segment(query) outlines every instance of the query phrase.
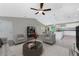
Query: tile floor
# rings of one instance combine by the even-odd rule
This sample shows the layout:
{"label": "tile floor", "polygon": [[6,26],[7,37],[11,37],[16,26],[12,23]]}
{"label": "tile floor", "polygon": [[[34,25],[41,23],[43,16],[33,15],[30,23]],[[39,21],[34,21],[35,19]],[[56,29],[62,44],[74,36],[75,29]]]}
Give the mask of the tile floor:
{"label": "tile floor", "polygon": [[[75,42],[75,37],[69,36],[65,36],[63,40],[58,40],[57,39],[56,44],[52,45],[50,45],[43,43],[43,50],[44,48],[42,56],[69,56],[69,48],[73,47],[73,43]],[[22,44],[21,44],[9,47],[10,46],[6,45],[6,47],[8,47],[6,50],[4,45],[4,48],[2,48],[4,49],[0,48],[0,55],[4,55],[13,56],[22,56],[22,48],[24,47],[22,47],[24,43]]]}

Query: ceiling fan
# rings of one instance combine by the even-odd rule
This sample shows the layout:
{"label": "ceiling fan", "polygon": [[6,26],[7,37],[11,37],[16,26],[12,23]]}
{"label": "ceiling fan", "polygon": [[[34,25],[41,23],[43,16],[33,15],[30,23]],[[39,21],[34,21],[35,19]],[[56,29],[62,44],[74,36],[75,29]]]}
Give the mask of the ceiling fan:
{"label": "ceiling fan", "polygon": [[43,12],[47,11],[51,11],[51,8],[47,9],[43,9],[44,3],[40,3],[40,9],[32,8],[29,9],[35,10],[38,11],[34,14],[37,14],[41,12],[44,16],[46,14]]}

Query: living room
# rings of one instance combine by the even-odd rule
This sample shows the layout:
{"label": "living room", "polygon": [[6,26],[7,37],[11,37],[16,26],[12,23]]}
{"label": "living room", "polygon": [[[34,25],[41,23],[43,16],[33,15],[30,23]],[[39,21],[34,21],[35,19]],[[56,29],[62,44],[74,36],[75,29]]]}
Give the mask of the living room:
{"label": "living room", "polygon": [[[0,47],[1,45],[0,50],[0,56],[29,56],[27,55],[34,56],[32,55],[38,56],[36,55],[41,56],[76,56],[78,55],[78,51],[76,45],[76,28],[79,24],[79,20],[78,22],[79,16],[79,3],[0,3],[0,41],[1,39]],[[35,42],[39,42],[40,46],[40,48],[36,50],[36,48],[33,52],[31,49],[31,47],[35,48],[36,47],[32,45],[37,45],[39,44]],[[26,45],[26,43],[29,43],[27,42],[31,42],[31,44]],[[32,33],[31,35],[31,31],[33,31]],[[29,35],[30,32],[30,37]],[[29,27],[29,31],[28,29]],[[26,47],[27,45],[27,49]],[[31,50],[28,50],[29,49]]]}

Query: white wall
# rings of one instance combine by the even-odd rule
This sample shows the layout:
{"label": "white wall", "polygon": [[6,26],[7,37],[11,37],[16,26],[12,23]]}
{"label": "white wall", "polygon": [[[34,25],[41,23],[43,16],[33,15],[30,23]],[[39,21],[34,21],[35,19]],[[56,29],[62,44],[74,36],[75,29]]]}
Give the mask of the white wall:
{"label": "white wall", "polygon": [[[71,23],[73,24],[68,24],[64,27],[67,28],[72,28],[76,29],[76,26],[79,26],[79,23]],[[67,35],[76,36],[76,31],[65,31],[64,34]]]}
{"label": "white wall", "polygon": [[13,30],[12,35],[13,33],[14,40],[17,34],[26,34],[26,30],[27,26],[35,26],[36,30],[39,35],[42,34],[42,30],[41,27],[45,26],[34,19],[30,18],[21,18],[9,17],[0,17],[0,20],[5,20],[3,21],[7,20],[5,21],[11,21],[12,22]]}
{"label": "white wall", "polygon": [[[74,23],[70,24],[66,24],[66,27],[65,25],[64,29],[69,30],[76,30],[76,26],[79,26],[79,23]],[[76,36],[76,31],[64,31],[64,35],[71,36]],[[58,40],[62,38],[63,34],[63,32],[58,32],[54,33],[56,34],[56,39],[58,39]]]}

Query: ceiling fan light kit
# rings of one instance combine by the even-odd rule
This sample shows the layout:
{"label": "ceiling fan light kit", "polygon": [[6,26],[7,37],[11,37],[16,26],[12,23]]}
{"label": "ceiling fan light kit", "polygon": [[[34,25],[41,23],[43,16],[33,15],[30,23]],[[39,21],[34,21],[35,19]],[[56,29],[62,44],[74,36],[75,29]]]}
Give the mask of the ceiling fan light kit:
{"label": "ceiling fan light kit", "polygon": [[44,3],[40,3],[40,9],[32,8],[29,9],[35,10],[38,11],[34,14],[42,13],[40,14],[45,15],[44,11],[51,11],[51,8],[47,9],[43,9],[43,7]]}

